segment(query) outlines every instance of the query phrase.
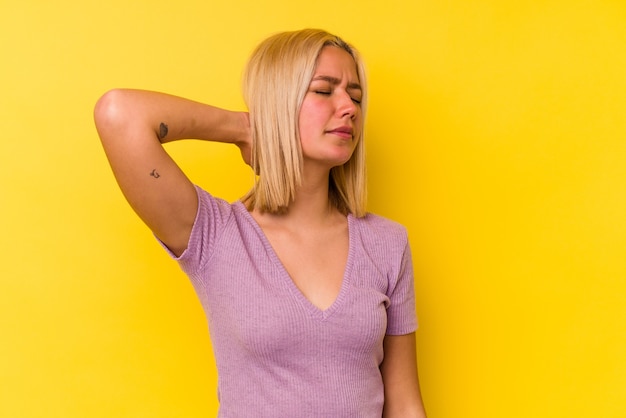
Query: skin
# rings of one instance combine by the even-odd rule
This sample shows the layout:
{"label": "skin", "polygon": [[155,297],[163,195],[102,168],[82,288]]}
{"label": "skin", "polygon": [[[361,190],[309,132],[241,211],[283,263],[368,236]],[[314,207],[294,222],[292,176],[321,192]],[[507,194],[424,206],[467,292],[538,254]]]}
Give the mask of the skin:
{"label": "skin", "polygon": [[355,138],[362,127],[361,109],[355,98],[360,99],[360,90],[348,89],[348,85],[359,84],[354,61],[347,52],[335,47],[325,47],[319,56],[315,73],[302,103],[299,121],[303,160],[303,181],[294,201],[285,214],[278,215],[253,211],[252,215],[263,230],[295,284],[310,301],[321,309],[326,309],[334,302],[340,290],[348,254],[348,232],[347,217],[331,206],[328,199],[328,188],[330,169],[349,160],[356,146]]}
{"label": "skin", "polygon": [[[326,309],[335,301],[340,289],[348,255],[348,233],[347,218],[328,203],[328,183],[330,169],[349,160],[356,146],[355,139],[363,126],[360,102],[361,95],[354,59],[345,51],[335,47],[325,47],[318,58],[316,70],[303,101],[299,120],[304,169],[303,182],[286,213],[274,214],[252,211],[252,215],[262,229],[298,288],[317,308]],[[198,206],[197,197],[193,184],[164,150],[163,143],[186,138],[192,138],[233,144],[238,147],[245,162],[250,162],[251,138],[248,113],[234,112],[162,93],[133,90],[111,90],[99,100],[95,109],[96,126],[117,182],[132,207],[149,228],[178,256],[186,249]],[[399,336],[386,336],[384,340],[385,358],[380,368],[385,390],[384,417],[425,417],[418,383],[414,334]]]}
{"label": "skin", "polygon": [[349,160],[356,146],[356,139],[363,127],[363,122],[360,102],[362,95],[355,64],[351,56],[345,51],[336,47],[325,47],[321,52],[318,58],[316,70],[303,101],[299,121],[301,142],[305,167],[305,173],[314,166],[321,168],[319,175],[327,178],[330,168],[343,164]]}

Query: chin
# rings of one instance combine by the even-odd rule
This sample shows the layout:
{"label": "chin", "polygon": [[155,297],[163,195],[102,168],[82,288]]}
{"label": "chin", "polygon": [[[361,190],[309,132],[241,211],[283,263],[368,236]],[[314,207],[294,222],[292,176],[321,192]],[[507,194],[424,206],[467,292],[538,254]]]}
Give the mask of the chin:
{"label": "chin", "polygon": [[346,157],[348,158],[339,159],[334,162],[331,167],[332,168],[344,165],[345,164],[349,161],[350,161],[351,156]]}

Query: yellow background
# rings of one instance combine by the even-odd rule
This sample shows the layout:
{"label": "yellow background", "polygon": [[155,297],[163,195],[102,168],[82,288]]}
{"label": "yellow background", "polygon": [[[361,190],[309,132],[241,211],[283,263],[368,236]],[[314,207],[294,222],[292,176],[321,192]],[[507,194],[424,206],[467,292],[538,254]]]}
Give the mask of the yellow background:
{"label": "yellow background", "polygon": [[[127,206],[113,179],[93,127],[92,108],[99,95],[113,86],[161,90],[233,109],[241,109],[240,72],[252,47],[272,32],[312,26],[338,33],[361,48],[370,71],[371,103],[367,126],[371,210],[401,222],[409,229],[414,254],[419,319],[418,345],[423,394],[431,418],[626,417],[626,3],[620,0],[551,0],[293,1],[108,0],[2,1],[0,8],[0,417],[203,417],[216,415],[216,376],[203,314],[189,283]],[[235,148],[188,141],[167,146],[194,181],[230,201],[244,194],[251,182]]]}

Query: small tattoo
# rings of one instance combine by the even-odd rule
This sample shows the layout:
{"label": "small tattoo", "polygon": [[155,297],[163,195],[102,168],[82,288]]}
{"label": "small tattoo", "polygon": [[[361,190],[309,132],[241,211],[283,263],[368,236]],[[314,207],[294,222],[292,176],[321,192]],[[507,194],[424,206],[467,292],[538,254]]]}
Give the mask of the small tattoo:
{"label": "small tattoo", "polygon": [[161,140],[165,138],[167,136],[168,132],[168,126],[164,123],[160,123],[159,132],[159,139]]}
{"label": "small tattoo", "polygon": [[153,178],[157,179],[161,176],[160,175],[156,170],[157,169],[153,169],[153,170],[150,174],[150,176],[155,177]]}

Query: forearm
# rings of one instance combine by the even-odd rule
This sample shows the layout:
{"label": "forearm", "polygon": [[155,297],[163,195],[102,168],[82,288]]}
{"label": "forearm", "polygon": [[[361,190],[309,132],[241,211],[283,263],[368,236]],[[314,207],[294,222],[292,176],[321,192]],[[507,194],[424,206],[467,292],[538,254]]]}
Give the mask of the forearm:
{"label": "forearm", "polygon": [[385,394],[385,402],[383,414],[384,418],[408,417],[415,418],[426,418],[425,412],[421,395],[417,370],[415,335],[411,334],[395,336],[387,335],[383,341],[384,359],[381,365],[381,373],[383,378]]}
{"label": "forearm", "polygon": [[237,144],[246,140],[246,115],[242,112],[236,112],[223,109],[175,96],[151,91],[118,89],[107,92],[98,102],[95,112],[96,124],[101,131],[115,124],[118,128],[121,124],[128,130],[142,130],[150,133],[163,143],[183,139],[198,139]]}

